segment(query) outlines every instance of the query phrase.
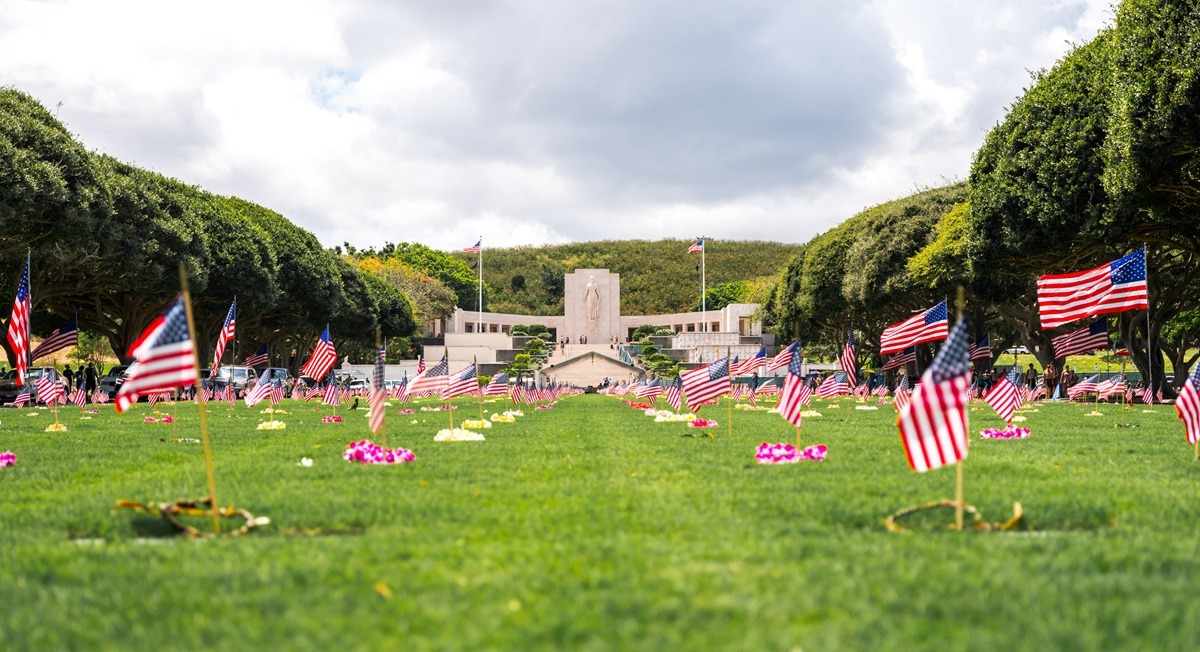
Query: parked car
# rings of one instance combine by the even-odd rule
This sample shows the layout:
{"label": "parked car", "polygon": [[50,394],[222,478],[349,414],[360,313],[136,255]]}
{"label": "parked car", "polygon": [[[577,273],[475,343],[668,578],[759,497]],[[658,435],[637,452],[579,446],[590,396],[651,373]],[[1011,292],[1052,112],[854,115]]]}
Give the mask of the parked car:
{"label": "parked car", "polygon": [[110,400],[114,398],[126,379],[127,365],[116,365],[110,369],[108,373],[102,376],[98,381],[98,390],[107,394]]}
{"label": "parked car", "polygon": [[289,370],[285,368],[268,368],[263,371],[266,371],[268,380],[273,381],[279,380],[285,387],[290,383],[292,376]]}
{"label": "parked car", "polygon": [[[16,384],[16,370],[11,370],[0,377],[0,404],[9,404],[13,402],[20,390]],[[37,401],[37,391],[34,382],[46,374],[50,374],[50,379],[57,380],[61,377],[57,370],[52,367],[35,367],[27,369],[26,382],[30,387],[31,395],[31,401]]]}
{"label": "parked car", "polygon": [[232,386],[235,391],[239,392],[243,390],[252,378],[256,379],[258,375],[252,367],[232,365],[219,367],[216,375],[212,380],[212,385],[215,391],[221,392],[225,391],[226,387]]}

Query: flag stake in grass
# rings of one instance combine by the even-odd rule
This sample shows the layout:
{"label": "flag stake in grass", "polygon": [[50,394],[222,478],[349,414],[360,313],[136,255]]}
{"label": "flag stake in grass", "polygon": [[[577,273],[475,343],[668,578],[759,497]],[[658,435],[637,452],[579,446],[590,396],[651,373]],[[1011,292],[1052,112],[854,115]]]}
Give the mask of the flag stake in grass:
{"label": "flag stake in grass", "polygon": [[[370,401],[370,409],[384,411],[386,399],[383,374],[381,372],[378,378],[373,379],[373,383],[372,392],[380,392],[381,394],[376,401]],[[383,447],[388,448],[385,420],[380,419],[379,424],[379,432]],[[377,325],[376,340],[377,355],[382,355],[384,350],[381,333],[381,326]],[[384,367],[380,366],[376,369],[381,369]],[[377,383],[378,387],[373,386]]]}
{"label": "flag stake in grass", "polygon": [[[956,496],[956,527],[958,531],[963,531],[964,487],[964,479],[963,462],[961,458],[957,461]],[[962,286],[957,287],[956,305],[957,319],[962,320],[966,305],[965,292]],[[971,436],[967,432],[965,438],[965,447],[969,449]]]}
{"label": "flag stake in grass", "polygon": [[[480,421],[484,421],[483,404],[483,396],[484,392],[481,386],[477,390]],[[477,387],[479,384],[478,377],[477,356],[473,356],[473,366],[475,366],[477,376],[476,381]]]}
{"label": "flag stake in grass", "polygon": [[[731,393],[727,406],[727,426],[728,438],[732,440],[732,426],[733,406],[734,400]],[[730,347],[727,347],[727,355],[726,359],[730,361]],[[734,372],[731,366],[729,374],[730,373],[731,381]]]}
{"label": "flag stake in grass", "polygon": [[[199,410],[199,417],[205,460],[210,502],[211,514],[215,533],[220,534],[219,509],[215,481],[215,474],[207,423],[205,404],[201,401],[198,406]],[[187,320],[189,335],[192,339],[195,385],[197,391],[203,391],[199,371],[198,347],[196,346],[194,321],[186,272],[183,263],[179,264],[179,273]]]}

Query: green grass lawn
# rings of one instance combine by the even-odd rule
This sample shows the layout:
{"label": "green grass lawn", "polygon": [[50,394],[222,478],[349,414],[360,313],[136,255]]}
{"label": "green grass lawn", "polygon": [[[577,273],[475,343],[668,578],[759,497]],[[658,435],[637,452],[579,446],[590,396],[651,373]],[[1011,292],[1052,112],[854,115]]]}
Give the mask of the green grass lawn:
{"label": "green grass lawn", "polygon": [[[732,439],[727,435],[725,405],[701,412],[722,422],[716,438],[696,437],[680,423],[656,423],[609,396],[579,396],[486,431],[486,442],[434,443],[433,435],[449,424],[446,413],[388,414],[389,443],[416,451],[412,465],[368,467],[342,461],[345,444],[369,435],[363,411],[347,412],[344,424],[321,424],[321,408],[284,402],[286,431],[257,431],[258,409],[210,410],[220,499],[272,519],[241,539],[190,540],[163,536],[158,519],[113,507],[117,500],[167,501],[206,494],[202,446],[165,440],[199,436],[195,406],[182,406],[175,425],[143,423],[146,405],[119,417],[108,407],[88,421],[65,409],[66,433],[44,433],[53,417],[0,410],[0,449],[16,452],[18,465],[0,472],[0,649],[338,649],[684,650],[983,649],[1162,650],[1200,648],[1200,493],[1195,490],[1200,473],[1171,406],[1131,409],[1121,430],[1119,406],[1102,406],[1103,417],[1085,417],[1091,406],[1045,405],[1025,415],[1033,436],[1025,441],[973,441],[966,467],[966,497],[990,521],[1004,521],[1019,500],[1030,530],[954,533],[931,526],[912,534],[888,533],[881,521],[900,508],[954,495],[953,468],[917,476],[905,464],[890,404],[859,412],[849,400],[805,422],[804,444],[827,444],[828,460],[771,467],[753,464],[757,443],[794,439],[794,429],[773,414],[735,411]],[[1002,423],[983,404],[971,415],[973,432]],[[455,421],[478,415],[476,406],[463,402]]]}

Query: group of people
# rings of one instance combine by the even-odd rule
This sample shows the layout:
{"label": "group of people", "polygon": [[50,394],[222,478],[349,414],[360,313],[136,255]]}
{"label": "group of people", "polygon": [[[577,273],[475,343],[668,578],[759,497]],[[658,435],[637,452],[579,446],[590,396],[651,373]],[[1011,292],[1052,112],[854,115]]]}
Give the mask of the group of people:
{"label": "group of people", "polygon": [[86,366],[80,364],[77,370],[72,370],[71,365],[65,365],[61,373],[64,381],[64,389],[69,392],[79,387],[88,393],[95,391],[97,387],[98,378],[96,369],[93,363]]}

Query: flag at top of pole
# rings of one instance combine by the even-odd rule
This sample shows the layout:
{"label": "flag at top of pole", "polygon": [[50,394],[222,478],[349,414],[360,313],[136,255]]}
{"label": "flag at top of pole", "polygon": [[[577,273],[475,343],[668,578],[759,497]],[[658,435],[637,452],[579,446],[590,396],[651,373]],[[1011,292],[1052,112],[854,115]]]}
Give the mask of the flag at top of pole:
{"label": "flag at top of pole", "polygon": [[29,351],[31,302],[29,284],[29,261],[27,260],[19,283],[7,332],[7,339],[15,355],[15,376],[16,384],[19,388],[24,385],[29,362]]}
{"label": "flag at top of pole", "polygon": [[699,238],[694,244],[689,247],[688,253],[700,252],[704,250],[704,238]]}
{"label": "flag at top of pole", "polygon": [[228,311],[218,338],[213,355],[213,362],[210,373],[210,377],[215,376],[221,364],[227,343],[233,340],[236,328],[236,299],[235,297]]}
{"label": "flag at top of pole", "polygon": [[1148,308],[1147,279],[1147,254],[1144,248],[1112,262],[1084,271],[1061,274],[1043,275],[1037,282],[1037,298],[1042,328],[1046,330],[1077,320],[1099,315]]}
{"label": "flag at top of pole", "polygon": [[300,370],[299,374],[313,379],[324,378],[333,367],[337,360],[336,350],[330,338],[328,325],[322,333],[312,351],[309,358]]}
{"label": "flag at top of pole", "polygon": [[477,242],[477,243],[471,246],[461,249],[462,253],[477,253],[481,252],[482,237]]}
{"label": "flag at top of pole", "polygon": [[922,378],[909,403],[902,408],[898,420],[900,436],[910,467],[917,472],[926,472],[958,461],[967,457],[967,408],[969,401],[970,377],[968,354],[967,321],[960,318]]}

